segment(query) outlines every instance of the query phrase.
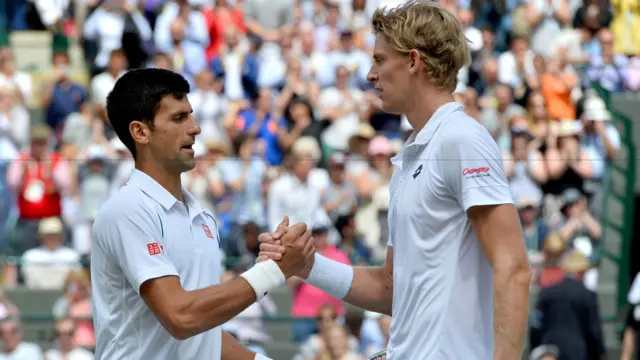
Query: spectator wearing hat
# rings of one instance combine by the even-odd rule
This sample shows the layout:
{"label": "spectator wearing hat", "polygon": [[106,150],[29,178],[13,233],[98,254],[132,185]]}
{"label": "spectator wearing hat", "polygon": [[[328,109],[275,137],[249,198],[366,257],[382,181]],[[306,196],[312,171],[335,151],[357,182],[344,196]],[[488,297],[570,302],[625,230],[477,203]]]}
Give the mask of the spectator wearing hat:
{"label": "spectator wearing hat", "polygon": [[347,163],[345,168],[348,180],[353,181],[365,172],[368,167],[368,150],[370,141],[375,137],[376,133],[374,128],[369,123],[360,123],[356,132],[349,138],[348,145],[348,155]]}
{"label": "spectator wearing hat", "polygon": [[605,350],[596,294],[585,287],[583,283],[584,273],[592,267],[586,256],[579,251],[575,250],[567,254],[562,260],[560,265],[565,274],[564,279],[557,284],[541,290],[535,309],[534,320],[530,335],[531,347],[535,348],[541,345],[553,345],[558,347],[558,359],[569,360],[600,359],[605,355]]}
{"label": "spectator wearing hat", "polygon": [[69,190],[72,182],[71,175],[68,164],[62,159],[58,153],[47,151],[47,145],[52,133],[47,125],[36,125],[31,131],[31,145],[28,151],[22,152],[17,159],[9,167],[7,177],[7,184],[18,196],[18,218],[15,228],[16,232],[11,251],[21,255],[25,250],[37,246],[37,227],[40,220],[49,217],[60,217],[62,213],[61,199],[63,194]]}
{"label": "spectator wearing hat", "polygon": [[390,180],[393,171],[393,167],[390,161],[390,157],[392,153],[390,142],[386,137],[379,135],[371,140],[368,147],[368,164],[367,168],[360,176],[355,179],[355,184],[361,199],[366,202],[371,199],[374,192],[381,186],[387,184]]}
{"label": "spectator wearing hat", "polygon": [[357,207],[357,190],[354,185],[346,180],[345,167],[347,159],[346,154],[340,152],[336,152],[331,155],[328,160],[328,168],[330,183],[324,191],[322,195],[322,203],[326,212],[334,224],[340,216],[344,216],[353,213]]}
{"label": "spectator wearing hat", "polygon": [[522,196],[516,197],[516,203],[523,231],[525,243],[530,256],[534,256],[542,250],[545,240],[549,233],[549,229],[539,216],[539,209],[540,199],[534,196],[520,195]]}
{"label": "spectator wearing hat", "polygon": [[91,232],[93,222],[102,204],[109,198],[111,189],[111,170],[109,161],[106,151],[102,145],[94,144],[88,148],[86,162],[80,165],[78,171],[78,210],[74,219],[73,232],[73,243],[74,249],[84,255],[90,253],[92,230]]}
{"label": "spectator wearing hat", "polygon": [[542,259],[534,264],[536,269],[535,283],[539,284],[542,288],[554,285],[561,281],[564,276],[564,271],[559,267],[559,262],[565,252],[567,245],[559,233],[555,232],[551,232],[544,240],[543,253]]}
{"label": "spectator wearing hat", "polygon": [[615,160],[620,149],[621,143],[620,134],[614,125],[609,122],[612,118],[610,112],[607,110],[605,102],[594,94],[587,96],[584,102],[583,111],[581,118],[584,130],[581,136],[581,146],[592,156],[593,172],[592,180],[585,181],[585,190],[589,196],[589,204],[592,212],[599,217],[604,199],[604,180],[611,163]]}
{"label": "spectator wearing hat", "polygon": [[[317,288],[305,283],[303,279],[296,277],[292,277],[288,282],[293,291],[292,316],[297,318],[314,317],[324,305],[330,305],[334,307],[338,315],[342,316],[346,313],[341,301],[334,298]],[[314,245],[318,253],[340,263],[347,264],[351,264],[347,255],[329,242],[329,232],[332,227],[331,221],[324,211],[317,211],[308,223],[311,230],[314,241]],[[294,342],[302,342],[315,331],[315,324],[310,323],[303,319],[299,319],[294,322]]]}
{"label": "spectator wearing hat", "polygon": [[600,224],[588,210],[586,198],[576,188],[571,188],[564,191],[562,198],[563,203],[561,210],[563,217],[559,231],[563,238],[567,243],[572,244],[574,239],[579,236],[587,236],[594,245],[599,243],[602,235],[602,228]]}
{"label": "spectator wearing hat", "polygon": [[40,246],[26,251],[22,257],[22,273],[27,287],[34,289],[46,289],[57,290],[62,289],[65,280],[70,271],[81,269],[80,260],[80,254],[76,251],[70,248],[64,246],[63,231],[63,224],[59,217],[52,217],[41,220],[38,229],[38,235],[40,239]]}

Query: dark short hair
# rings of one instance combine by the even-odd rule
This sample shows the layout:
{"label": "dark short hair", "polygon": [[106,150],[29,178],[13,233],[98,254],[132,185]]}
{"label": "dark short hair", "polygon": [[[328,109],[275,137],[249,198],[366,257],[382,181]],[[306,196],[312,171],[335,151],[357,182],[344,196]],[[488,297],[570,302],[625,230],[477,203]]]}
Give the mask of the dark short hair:
{"label": "dark short hair", "polygon": [[152,68],[146,68],[132,70],[123,75],[116,83],[113,89],[108,96],[106,108],[109,120],[119,138],[131,152],[134,158],[136,157],[135,145],[128,126],[134,121],[141,121],[153,127],[153,122],[162,100],[166,96],[172,96],[178,99],[183,99],[190,91],[190,87],[187,81],[181,75],[168,70]]}

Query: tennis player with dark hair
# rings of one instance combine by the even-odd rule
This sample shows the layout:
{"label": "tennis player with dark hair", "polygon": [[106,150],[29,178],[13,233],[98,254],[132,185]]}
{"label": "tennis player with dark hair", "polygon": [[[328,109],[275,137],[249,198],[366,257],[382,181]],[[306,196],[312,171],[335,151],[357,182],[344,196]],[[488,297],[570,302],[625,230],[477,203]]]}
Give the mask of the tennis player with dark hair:
{"label": "tennis player with dark hair", "polygon": [[[309,283],[340,299],[367,310],[392,315],[386,360],[513,360],[521,357],[529,307],[528,294],[530,273],[520,224],[504,169],[500,150],[486,128],[463,112],[462,105],[455,102],[452,94],[457,85],[457,72],[471,60],[464,34],[456,17],[437,2],[423,1],[404,4],[389,10],[378,10],[373,14],[372,26],[376,36],[372,65],[368,77],[378,91],[385,112],[406,115],[415,132],[407,141],[402,151],[392,159],[395,169],[390,185],[389,234],[386,262],[381,267],[353,267],[338,263],[316,254],[306,271],[297,274]],[[287,255],[288,249],[265,236],[261,245],[262,254],[259,260]]]}
{"label": "tennis player with dark hair", "polygon": [[284,219],[280,229],[287,229],[280,239],[291,246],[282,260],[262,262],[232,281],[220,285],[222,269],[220,243],[216,220],[208,210],[201,208],[194,196],[181,186],[181,174],[195,167],[193,144],[201,129],[191,114],[192,109],[187,97],[189,86],[183,77],[171,71],[158,69],[131,70],[118,80],[107,101],[108,117],[118,136],[135,157],[135,169],[128,183],[103,205],[94,223],[91,268],[94,322],[97,339],[96,360],[144,360],[148,359],[195,360],[241,360],[268,359],[244,348],[230,335],[221,330],[220,325],[232,318],[304,267],[305,257],[314,256],[310,232],[303,223],[288,228],[288,219]]}

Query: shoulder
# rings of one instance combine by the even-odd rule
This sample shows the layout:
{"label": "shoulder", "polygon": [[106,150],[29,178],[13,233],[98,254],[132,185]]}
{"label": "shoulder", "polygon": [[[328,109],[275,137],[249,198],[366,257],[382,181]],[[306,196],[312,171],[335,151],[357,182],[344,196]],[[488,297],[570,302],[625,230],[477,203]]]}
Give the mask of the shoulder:
{"label": "shoulder", "polygon": [[445,148],[454,147],[458,148],[470,145],[483,144],[493,144],[497,147],[493,138],[487,128],[471,117],[462,112],[455,112],[442,126],[438,135],[438,140],[440,145]]}
{"label": "shoulder", "polygon": [[134,185],[126,184],[119,189],[115,194],[106,201],[100,209],[96,217],[94,224],[94,234],[103,234],[112,224],[116,224],[121,220],[129,219],[134,221],[139,220],[144,220],[145,216],[153,211],[153,205],[150,198],[138,187]]}

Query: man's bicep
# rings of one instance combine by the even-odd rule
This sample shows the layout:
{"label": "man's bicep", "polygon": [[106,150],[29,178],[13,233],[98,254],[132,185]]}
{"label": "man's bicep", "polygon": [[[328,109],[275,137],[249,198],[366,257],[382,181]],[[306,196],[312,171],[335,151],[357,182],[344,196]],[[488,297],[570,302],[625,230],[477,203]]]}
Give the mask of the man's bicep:
{"label": "man's bicep", "polygon": [[170,275],[149,279],[143,282],[140,287],[140,296],[148,307],[167,330],[172,328],[173,321],[171,320],[171,316],[175,315],[176,303],[184,291],[180,283],[179,277]]}
{"label": "man's bicep", "polygon": [[503,204],[499,205],[473,206],[467,212],[469,218],[474,231],[486,256],[494,268],[497,266],[512,266],[517,265],[521,262],[527,262],[526,253],[520,223],[516,209],[512,204]]}

